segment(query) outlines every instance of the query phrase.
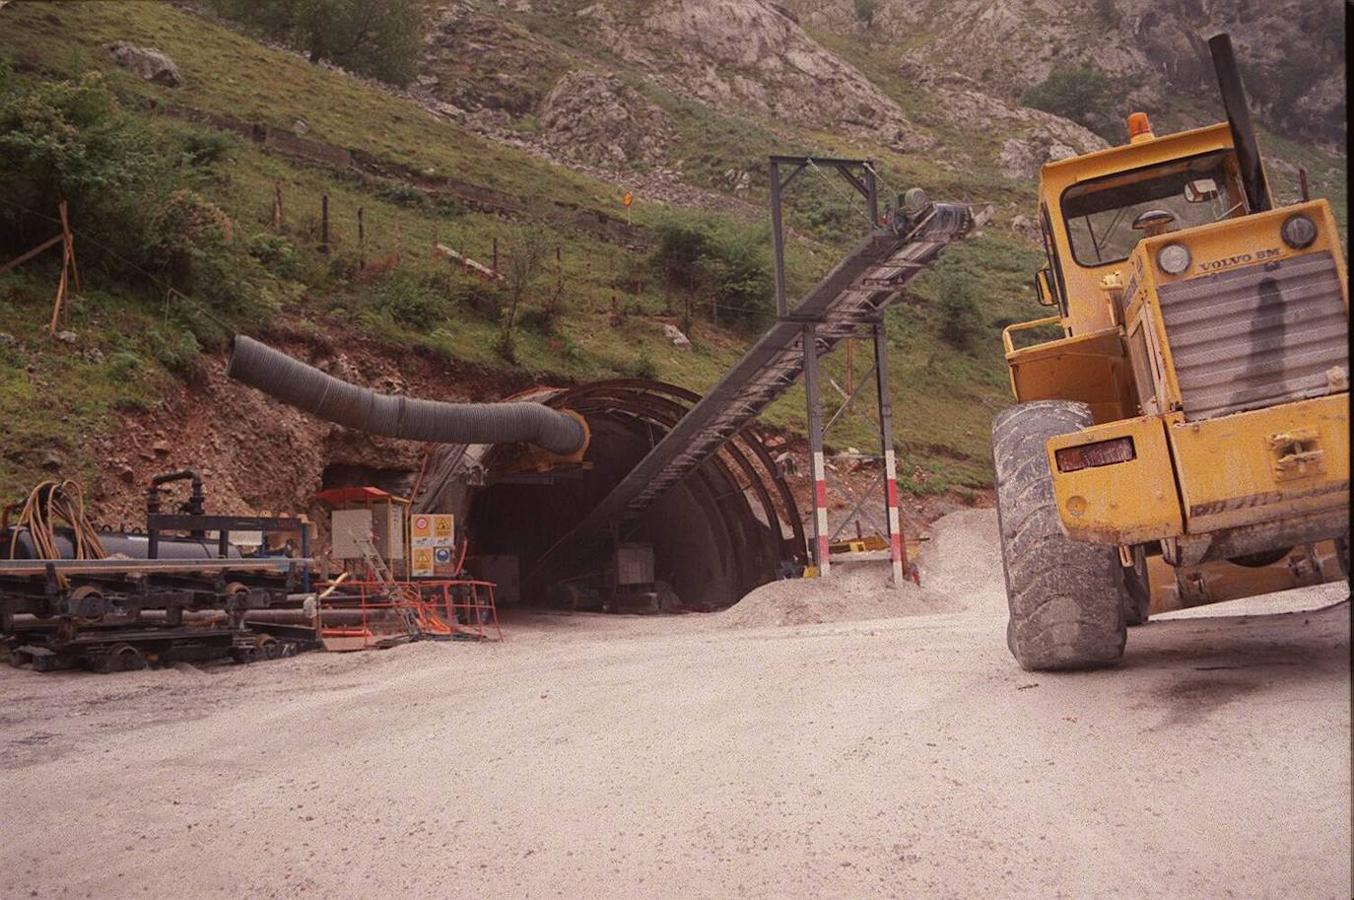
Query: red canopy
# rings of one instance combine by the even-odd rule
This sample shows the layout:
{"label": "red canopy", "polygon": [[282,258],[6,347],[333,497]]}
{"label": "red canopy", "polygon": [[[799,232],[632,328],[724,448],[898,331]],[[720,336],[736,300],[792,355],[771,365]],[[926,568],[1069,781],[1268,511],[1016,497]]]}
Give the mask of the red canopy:
{"label": "red canopy", "polygon": [[332,506],[358,502],[370,502],[390,498],[391,494],[378,488],[367,486],[362,487],[342,487],[323,490],[315,495],[316,499]]}

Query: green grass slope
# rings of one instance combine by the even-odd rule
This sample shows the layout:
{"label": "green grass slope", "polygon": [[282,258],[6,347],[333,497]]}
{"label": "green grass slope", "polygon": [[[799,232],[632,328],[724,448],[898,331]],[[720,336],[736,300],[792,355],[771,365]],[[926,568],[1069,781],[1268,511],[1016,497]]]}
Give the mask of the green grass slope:
{"label": "green grass slope", "polygon": [[[663,336],[662,323],[677,321],[675,303],[646,262],[656,225],[667,220],[710,220],[717,229],[747,229],[746,223],[666,207],[641,196],[628,215],[619,204],[622,186],[586,176],[467,130],[384,90],[263,45],[228,27],[159,2],[20,2],[0,8],[0,51],[23,84],[97,71],[158,143],[170,147],[215,140],[220,158],[193,173],[193,187],[231,216],[234,242],[262,249],[273,278],[267,316],[258,321],[219,308],[200,313],[266,338],[270,323],[284,323],[290,333],[376,336],[395,359],[415,348],[444,357],[450,378],[458,371],[513,370],[510,381],[563,382],[643,374],[701,391],[710,387],[757,334],[696,318],[691,351],[679,351]],[[176,379],[192,379],[198,352],[220,352],[194,329],[200,299],[168,294],[157,280],[129,278],[93,244],[79,244],[85,284],[70,310],[76,345],[48,340],[45,327],[56,282],[55,253],[0,278],[0,355],[0,496],[8,497],[53,470],[86,477],[99,467],[92,438],[118,428],[119,412],[152,410]],[[896,443],[904,485],[924,493],[988,485],[987,423],[1010,396],[998,335],[1004,324],[1040,316],[1027,283],[1040,258],[1027,241],[998,223],[955,249],[889,315]],[[687,99],[668,96],[608,58],[676,122],[674,153],[693,182],[718,190],[728,168],[754,171],[770,153],[799,151],[873,156],[890,189],[922,184],[934,198],[997,203],[1000,223],[1033,205],[1033,186],[1008,182],[984,168],[944,166],[945,152],[905,156],[831,135],[736,119]],[[438,242],[487,263],[496,241],[506,255],[525,227],[535,228],[548,248],[546,271],[522,300],[526,315],[511,362],[493,347],[500,327],[478,302],[477,286],[432,252]],[[804,290],[834,263],[860,224],[846,208],[839,187],[805,178],[792,201],[789,279],[794,293]],[[349,151],[364,163],[351,170],[302,162],[250,140],[164,114],[167,105],[289,132],[302,120],[306,138]],[[147,83],[118,67],[103,45],[115,40],[161,49],[176,61],[186,82],[176,89]],[[556,62],[572,65],[594,51],[585,35],[532,29],[532,16],[501,13]],[[882,66],[862,68],[910,112],[929,125],[924,98]],[[435,188],[446,180],[509,199],[519,213],[504,215]],[[871,448],[868,416],[845,416],[829,439],[834,447]],[[772,426],[802,430],[804,397],[796,389],[763,417]],[[605,240],[596,228],[577,227],[577,216],[629,222],[626,241]],[[355,279],[356,262],[398,255],[400,264],[388,274]],[[935,125],[942,142],[965,142],[965,154],[995,152],[991,139],[949,133]],[[323,196],[329,199],[332,245],[327,255],[318,246]],[[829,44],[842,55],[867,62],[866,49],[842,37]],[[836,385],[847,384],[845,353],[838,352],[825,365]],[[957,330],[947,298],[968,297],[972,306]],[[285,205],[281,230],[272,225],[274,191],[280,187]],[[764,184],[754,181],[747,200],[764,204]],[[867,365],[861,346],[853,379],[863,378]],[[366,239],[360,247],[355,222],[361,208]],[[559,308],[552,320],[542,314],[554,297]],[[433,190],[408,188],[391,175]]]}

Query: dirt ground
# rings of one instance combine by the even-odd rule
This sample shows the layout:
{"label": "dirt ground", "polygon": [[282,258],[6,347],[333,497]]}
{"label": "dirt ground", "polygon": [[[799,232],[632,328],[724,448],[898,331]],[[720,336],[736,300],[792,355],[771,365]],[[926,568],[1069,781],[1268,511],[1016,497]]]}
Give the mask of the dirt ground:
{"label": "dirt ground", "polygon": [[903,592],[895,604],[845,584],[835,620],[804,624],[767,606],[759,625],[747,611],[659,618],[516,615],[502,645],[420,644],[382,652],[306,656],[248,666],[93,675],[0,669],[0,896],[36,896],[636,896],[640,897],[921,896],[1350,896],[1350,620],[1343,584],[1168,615],[1132,632],[1123,664],[1114,671],[1069,675],[1025,674],[1009,658],[992,511],[972,510],[940,520],[922,558],[922,589]]}

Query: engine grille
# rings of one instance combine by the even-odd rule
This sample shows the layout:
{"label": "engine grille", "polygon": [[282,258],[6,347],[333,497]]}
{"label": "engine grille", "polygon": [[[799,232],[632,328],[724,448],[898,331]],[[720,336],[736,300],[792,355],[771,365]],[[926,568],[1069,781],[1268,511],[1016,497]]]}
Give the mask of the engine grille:
{"label": "engine grille", "polygon": [[1158,295],[1187,419],[1206,419],[1329,393],[1332,389],[1327,372],[1335,366],[1348,373],[1348,318],[1335,261],[1329,253],[1314,254],[1256,265],[1161,286]]}

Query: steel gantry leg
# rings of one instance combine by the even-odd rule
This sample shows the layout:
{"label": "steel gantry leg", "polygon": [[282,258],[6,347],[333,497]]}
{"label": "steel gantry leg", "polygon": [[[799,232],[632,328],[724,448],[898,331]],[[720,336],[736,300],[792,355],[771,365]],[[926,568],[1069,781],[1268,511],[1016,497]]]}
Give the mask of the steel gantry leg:
{"label": "steel gantry leg", "polygon": [[820,577],[826,577],[830,571],[829,534],[827,516],[827,490],[825,464],[823,452],[823,438],[819,376],[819,365],[816,343],[816,327],[812,324],[804,324],[802,333],[803,365],[805,383],[806,405],[813,482],[814,532],[813,559]]}
{"label": "steel gantry leg", "polygon": [[907,558],[899,511],[899,497],[897,485],[895,453],[892,438],[892,422],[891,393],[888,381],[886,328],[882,318],[872,325],[875,356],[875,372],[878,395],[878,408],[881,445],[885,467],[885,500],[893,586],[900,586],[905,576],[912,575]]}

